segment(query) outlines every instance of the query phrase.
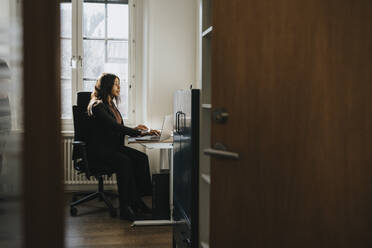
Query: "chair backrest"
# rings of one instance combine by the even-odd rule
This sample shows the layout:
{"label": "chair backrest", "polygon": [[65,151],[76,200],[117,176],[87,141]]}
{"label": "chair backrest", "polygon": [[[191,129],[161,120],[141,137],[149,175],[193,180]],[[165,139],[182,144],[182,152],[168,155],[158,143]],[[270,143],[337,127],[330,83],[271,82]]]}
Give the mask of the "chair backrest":
{"label": "chair backrest", "polygon": [[[77,105],[73,107],[74,135],[74,141],[84,141],[89,147],[89,138],[92,134],[91,127],[92,119],[88,117],[87,108],[90,100],[91,92],[78,92],[77,97]],[[84,173],[88,179],[92,176],[99,177],[97,176],[107,175],[109,176],[114,172],[110,169],[98,166],[104,161],[100,161],[95,158],[93,159],[89,159],[89,155],[87,151],[86,147],[78,146],[74,146],[73,153],[74,168],[78,171]]]}
{"label": "chair backrest", "polygon": [[[90,98],[90,92],[79,92],[77,95],[77,105],[73,106],[73,113],[74,135],[74,141],[82,141],[86,143],[88,142],[89,133],[90,129],[89,124],[89,118],[87,112],[87,106],[89,102]],[[74,162],[74,168],[78,171],[86,174],[89,179],[92,173],[91,173],[88,161],[87,152],[86,147],[79,146],[74,144],[73,150],[73,154],[72,158]]]}
{"label": "chair backrest", "polygon": [[90,99],[91,92],[78,92],[77,95],[77,105],[73,107],[74,129],[74,134],[75,132],[74,139],[76,141],[82,141],[87,142],[87,138],[89,137],[89,129],[90,131],[89,122],[89,118],[87,114],[87,107],[89,103]]}
{"label": "chair backrest", "polygon": [[81,109],[87,110],[87,107],[90,101],[91,96],[91,92],[78,92],[77,95],[77,106],[83,108]]}

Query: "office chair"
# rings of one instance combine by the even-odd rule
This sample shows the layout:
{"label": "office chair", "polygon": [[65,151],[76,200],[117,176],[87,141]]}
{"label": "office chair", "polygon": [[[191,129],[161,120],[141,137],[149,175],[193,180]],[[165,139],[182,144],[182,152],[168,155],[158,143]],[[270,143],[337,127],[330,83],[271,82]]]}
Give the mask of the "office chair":
{"label": "office chair", "polygon": [[[74,193],[70,207],[70,212],[71,216],[77,216],[77,210],[76,206],[88,201],[98,198],[104,202],[108,208],[111,217],[116,217],[116,210],[108,198],[108,196],[117,197],[118,195],[110,192],[104,191],[104,176],[106,175],[110,177],[115,172],[111,169],[103,167],[105,161],[100,161],[95,158],[90,158],[86,150],[89,135],[90,133],[90,120],[87,114],[87,106],[90,100],[91,92],[79,92],[77,95],[77,105],[73,106],[74,137],[73,148],[73,155],[72,157],[74,168],[79,174],[83,172],[88,180],[90,180],[92,176],[98,180],[98,189],[96,192],[84,193]],[[78,200],[78,196],[82,196],[84,197]]]}

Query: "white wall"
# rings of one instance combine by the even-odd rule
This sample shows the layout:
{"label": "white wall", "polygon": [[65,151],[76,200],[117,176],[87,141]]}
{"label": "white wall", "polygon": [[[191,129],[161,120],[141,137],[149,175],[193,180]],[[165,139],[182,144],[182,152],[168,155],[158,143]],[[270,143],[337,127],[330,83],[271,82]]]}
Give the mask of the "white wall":
{"label": "white wall", "polygon": [[191,84],[195,85],[196,79],[195,64],[197,60],[196,52],[197,18],[197,1],[193,0],[143,0],[144,19],[143,26],[144,41],[143,44],[143,75],[144,107],[143,121],[153,128],[161,128],[163,115],[171,114],[173,110],[173,94],[175,90],[189,88]]}
{"label": "white wall", "polygon": [[[160,129],[165,115],[173,113],[173,94],[178,89],[182,89],[189,88],[191,84],[195,87],[198,79],[196,70],[198,59],[197,53],[198,13],[198,0],[136,0],[136,7],[137,15],[136,28],[136,122],[145,124],[152,128]],[[159,151],[148,151],[152,172],[159,170]]]}

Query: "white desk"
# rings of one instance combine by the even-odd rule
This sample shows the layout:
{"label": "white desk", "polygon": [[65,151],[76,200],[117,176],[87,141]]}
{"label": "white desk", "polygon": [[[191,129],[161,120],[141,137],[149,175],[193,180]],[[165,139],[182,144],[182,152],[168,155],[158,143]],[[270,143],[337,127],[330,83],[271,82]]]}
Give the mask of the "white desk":
{"label": "white desk", "polygon": [[[170,209],[170,219],[168,220],[146,220],[134,221],[131,226],[140,226],[163,225],[170,225],[174,223],[173,218],[173,139],[171,138],[164,141],[155,141],[157,142],[149,141],[135,141],[135,139],[128,138],[128,144],[139,144],[143,146],[147,149],[160,149],[161,155],[165,156],[164,155],[167,150],[168,152],[169,164],[170,176],[169,174],[170,182],[170,192],[169,190],[170,195],[169,199]],[[164,168],[163,163],[165,162],[163,161],[161,167]]]}

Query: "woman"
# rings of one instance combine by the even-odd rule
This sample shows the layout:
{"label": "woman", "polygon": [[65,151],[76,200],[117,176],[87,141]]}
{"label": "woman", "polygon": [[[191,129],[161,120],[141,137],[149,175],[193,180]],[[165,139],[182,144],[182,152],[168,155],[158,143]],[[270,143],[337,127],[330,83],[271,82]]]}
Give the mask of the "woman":
{"label": "woman", "polygon": [[141,196],[147,195],[151,195],[152,191],[148,158],[146,154],[131,148],[124,146],[124,135],[137,136],[146,134],[155,135],[159,135],[158,131],[152,130],[146,133],[147,127],[143,125],[139,125],[133,129],[125,126],[122,117],[115,104],[118,103],[120,94],[120,80],[115,74],[103,74],[97,81],[88,106],[88,114],[92,119],[92,130],[88,143],[88,153],[100,160],[107,162],[107,166],[113,168],[116,173],[119,196],[120,212],[120,217],[123,219],[136,220],[139,212],[149,213],[150,209],[142,202]]}

